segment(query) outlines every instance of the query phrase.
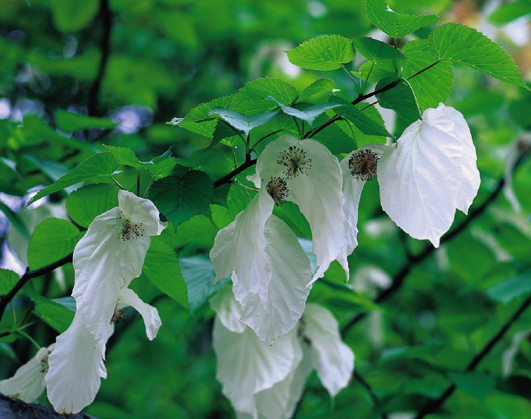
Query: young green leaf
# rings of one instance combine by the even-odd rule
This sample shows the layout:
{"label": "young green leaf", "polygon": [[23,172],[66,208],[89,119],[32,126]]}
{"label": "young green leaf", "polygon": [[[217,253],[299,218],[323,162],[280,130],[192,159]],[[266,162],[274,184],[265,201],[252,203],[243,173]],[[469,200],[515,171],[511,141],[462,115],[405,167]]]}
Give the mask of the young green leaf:
{"label": "young green leaf", "polygon": [[248,83],[235,94],[230,105],[230,109],[252,116],[263,113],[272,111],[276,106],[270,101],[265,98],[270,95],[277,98],[283,103],[290,105],[297,99],[298,95],[297,89],[289,84],[279,79],[269,77],[256,80]]}
{"label": "young green leaf", "polygon": [[173,223],[175,230],[177,229],[178,225],[195,215],[201,214],[207,210],[213,198],[212,186],[212,182],[209,176],[203,172],[195,170],[186,172],[183,176],[169,176],[161,179],[153,183],[149,193],[149,198],[164,216]]}
{"label": "young green leaf", "polygon": [[437,24],[438,20],[437,16],[433,15],[415,16],[410,16],[397,13],[390,9],[385,0],[366,0],[367,13],[370,21],[378,28],[388,35],[393,38],[399,38],[410,34],[423,27]]}
{"label": "young green leaf", "polygon": [[527,273],[511,279],[498,283],[487,290],[487,295],[494,300],[506,304],[518,297],[522,297],[531,294],[531,275]]}
{"label": "young green leaf", "polygon": [[521,75],[517,67],[510,56],[506,54],[502,48],[483,34],[470,27],[461,24],[447,23],[435,29],[429,36],[429,48],[432,55],[435,59],[457,62],[475,69],[502,81],[516,85],[524,88],[530,90],[523,80]]}
{"label": "young green leaf", "polygon": [[22,290],[35,304],[35,308],[33,312],[35,314],[55,330],[60,333],[62,333],[66,331],[72,322],[74,315],[74,313],[63,305],[58,303],[43,296],[36,292],[31,282],[27,282],[24,286]]}
{"label": "young green leaf", "polygon": [[302,91],[297,100],[297,103],[305,102],[316,103],[309,100],[315,96],[323,94],[330,94],[333,92],[335,84],[332,80],[328,79],[319,79],[308,86]]}
{"label": "young green leaf", "polygon": [[489,15],[488,20],[492,23],[496,25],[503,25],[508,23],[521,17],[526,15],[531,14],[531,3],[527,0],[521,1],[516,1],[509,3],[504,3],[499,6],[494,12]]}
{"label": "young green leaf", "polygon": [[99,153],[92,156],[82,162],[65,175],[52,184],[42,190],[31,199],[28,205],[43,197],[78,183],[81,182],[98,177],[110,177],[117,167],[118,163],[115,157],[112,153],[104,152],[106,153]]}
{"label": "young green leaf", "polygon": [[[446,61],[442,61],[427,70],[408,80],[415,94],[422,112],[428,108],[436,108],[440,102],[445,102],[451,92],[454,78],[452,66],[451,62]],[[403,77],[406,78],[426,68],[436,62],[430,57],[428,40],[416,40],[408,42],[404,47],[403,52],[407,60],[404,68]]]}
{"label": "young green leaf", "polygon": [[72,133],[93,128],[112,129],[116,127],[117,123],[110,119],[106,118],[98,118],[74,113],[59,109],[56,114],[55,123],[59,129],[65,132]]}
{"label": "young green leaf", "polygon": [[291,63],[300,67],[311,70],[326,71],[334,70],[340,68],[342,64],[351,62],[355,57],[355,51],[349,39],[338,35],[332,35],[330,36],[323,36],[311,39],[303,43],[294,49],[287,51],[288,57]]}
{"label": "young green leaf", "polygon": [[227,107],[231,101],[231,97],[220,97],[210,102],[202,104],[190,110],[188,114],[183,118],[173,118],[178,121],[174,124],[186,129],[197,134],[212,138],[217,122],[216,120],[210,120],[202,121],[210,115],[208,113],[211,109],[220,107],[223,108]]}
{"label": "young green leaf", "polygon": [[20,277],[16,272],[6,269],[0,269],[0,295],[7,294],[14,286],[18,281]]}
{"label": "young green leaf", "polygon": [[56,218],[49,218],[38,224],[35,229],[29,244],[28,253],[28,260],[30,269],[33,270],[41,268],[66,256],[73,251],[80,237],[80,231],[71,223],[65,220]]}
{"label": "young green leaf", "polygon": [[180,258],[179,263],[182,275],[184,279],[188,293],[188,303],[191,311],[194,312],[213,294],[229,281],[228,277],[213,285],[215,274],[214,269],[209,257],[206,255],[196,255],[190,257]]}
{"label": "young green leaf", "polygon": [[346,119],[356,126],[360,131],[366,135],[393,137],[386,129],[384,125],[376,121],[353,105],[348,102],[338,98],[339,101],[344,102],[346,106],[336,109],[334,112]]}
{"label": "young green leaf", "polygon": [[391,62],[381,62],[375,63],[371,61],[367,61],[360,66],[359,72],[351,71],[353,75],[361,80],[366,81],[373,83],[377,83],[381,80],[388,77],[392,77],[396,78],[398,75],[398,70],[393,66]]}
{"label": "young green leaf", "polygon": [[[391,89],[376,95],[378,102],[382,107],[394,110],[399,115],[405,119],[406,126],[410,125],[413,122],[421,119],[421,117],[415,96],[408,82],[404,80],[400,80],[398,84]],[[376,85],[376,90],[380,89],[396,80],[388,78],[381,81]]]}
{"label": "young green leaf", "polygon": [[129,148],[125,147],[119,147],[106,145],[102,145],[105,151],[112,153],[116,158],[120,165],[125,165],[133,167],[137,169],[142,165],[147,163],[140,162],[133,151]]}
{"label": "young green leaf", "polygon": [[247,137],[251,130],[259,126],[267,124],[275,117],[278,111],[258,114],[248,118],[248,116],[233,110],[220,108],[215,108],[209,111],[209,115],[215,114],[218,115],[238,130],[243,131]]}
{"label": "young green leaf", "polygon": [[109,210],[118,206],[118,186],[110,184],[91,184],[76,190],[69,195],[66,202],[66,207],[69,215],[75,223],[82,227],[87,228],[97,216]]}
{"label": "young green leaf", "polygon": [[183,278],[181,274],[178,260],[174,251],[169,245],[165,243],[161,236],[155,236],[151,238],[151,244],[147,252],[142,271],[157,288],[172,298],[183,307],[188,308],[187,289]]}
{"label": "young green leaf", "polygon": [[353,39],[353,45],[356,50],[368,60],[375,63],[387,63],[393,67],[396,70],[402,67],[406,61],[404,55],[397,49],[383,42],[367,37],[362,37]]}
{"label": "young green leaf", "polygon": [[313,123],[316,118],[327,110],[340,106],[344,106],[341,104],[332,102],[320,104],[308,107],[303,110],[299,110],[282,104],[272,96],[269,96],[266,98],[277,102],[280,107],[281,107],[282,111],[288,115],[301,119],[306,122],[312,127]]}

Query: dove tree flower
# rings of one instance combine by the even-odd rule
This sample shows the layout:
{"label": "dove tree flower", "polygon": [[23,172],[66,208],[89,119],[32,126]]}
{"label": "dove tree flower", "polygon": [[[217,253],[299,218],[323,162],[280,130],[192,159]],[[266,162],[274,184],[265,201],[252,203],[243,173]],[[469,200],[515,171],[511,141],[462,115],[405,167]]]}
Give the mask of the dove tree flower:
{"label": "dove tree flower", "polygon": [[285,335],[278,338],[272,346],[260,340],[252,330],[239,320],[242,310],[228,288],[224,288],[211,299],[211,307],[217,312],[213,332],[213,346],[218,358],[216,378],[222,383],[224,394],[230,399],[238,418],[266,418],[271,419],[290,418],[303,391],[306,379],[314,368],[319,377],[332,398],[349,383],[354,365],[354,355],[350,348],[341,341],[337,322],[329,311],[315,304],[308,304],[298,325]]}
{"label": "dove tree flower", "polygon": [[0,393],[10,397],[17,398],[27,403],[33,402],[41,395],[45,388],[45,384],[44,380],[45,376],[48,371],[48,357],[54,349],[55,343],[46,348],[41,348],[34,357],[16,371],[14,376],[8,379],[0,381]]}
{"label": "dove tree flower", "polygon": [[[343,200],[341,172],[337,159],[322,145],[312,140],[299,141],[288,135],[271,142],[264,150],[257,161],[257,173],[261,188],[259,192],[231,224],[219,232],[210,254],[216,273],[215,282],[232,274],[234,295],[243,307],[242,321],[251,327],[260,338],[269,342],[292,329],[302,314],[311,282],[322,276],[333,260],[338,259],[348,274],[346,235],[344,229],[345,216],[342,210]],[[272,215],[273,206],[288,200],[295,202],[309,221],[312,230],[313,248],[319,267],[312,280],[310,263],[294,234],[285,223]]]}
{"label": "dove tree flower", "polygon": [[380,158],[387,146],[380,144],[370,144],[359,148],[348,154],[340,163],[342,173],[343,183],[345,222],[345,227],[347,243],[347,254],[351,254],[358,244],[357,237],[358,231],[357,227],[358,217],[358,210],[361,194],[366,181],[373,179],[376,175],[378,162]]}
{"label": "dove tree flower", "polygon": [[440,103],[436,109],[426,109],[421,120],[416,121],[407,128],[398,140],[396,147],[390,146],[383,154],[378,164],[378,178],[380,189],[382,208],[398,226],[414,238],[430,240],[435,247],[439,246],[440,238],[450,227],[453,221],[456,208],[466,214],[479,188],[480,178],[476,163],[476,152],[468,126],[462,114],[453,108]]}
{"label": "dove tree flower", "polygon": [[150,236],[159,235],[166,226],[159,221],[159,213],[151,201],[137,197],[132,193],[121,190],[118,194],[119,206],[95,218],[84,237],[80,240],[75,249],[73,259],[75,271],[75,286],[72,294],[76,300],[76,312],[73,322],[67,331],[59,336],[56,341],[56,348],[49,358],[49,371],[45,379],[49,400],[57,411],[63,413],[77,413],[93,401],[100,386],[100,378],[106,378],[106,371],[104,363],[106,342],[114,330],[114,324],[121,320],[121,310],[128,305],[134,307],[143,317],[148,338],[152,340],[156,335],[161,323],[157,310],[145,303],[131,290],[127,288],[132,280],[140,275],[147,251],[150,245]]}

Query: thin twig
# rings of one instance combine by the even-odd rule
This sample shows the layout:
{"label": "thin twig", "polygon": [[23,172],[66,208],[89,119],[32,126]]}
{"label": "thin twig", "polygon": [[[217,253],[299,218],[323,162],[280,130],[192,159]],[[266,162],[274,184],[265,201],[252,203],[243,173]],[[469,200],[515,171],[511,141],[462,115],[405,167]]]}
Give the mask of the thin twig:
{"label": "thin twig", "polygon": [[232,178],[240,173],[249,167],[251,167],[256,164],[257,159],[251,159],[249,155],[248,157],[244,163],[226,175],[219,179],[214,182],[213,183],[213,187],[214,189],[222,185],[227,183],[231,183]]}
{"label": "thin twig", "polygon": [[94,116],[99,116],[98,111],[98,104],[99,94],[103,78],[105,74],[107,64],[110,52],[110,37],[112,25],[111,12],[109,8],[108,0],[101,0],[100,5],[99,15],[101,18],[103,26],[103,32],[100,47],[102,54],[97,74],[89,93],[87,106],[89,115]]}
{"label": "thin twig", "polygon": [[[473,372],[478,365],[491,351],[498,342],[502,339],[509,329],[531,304],[531,295],[522,304],[519,308],[503,326],[495,336],[487,343],[479,354],[474,357],[467,367],[465,372]],[[421,419],[429,414],[437,411],[453,393],[456,389],[456,385],[454,384],[449,386],[439,398],[427,402],[420,410],[415,419]]]}
{"label": "thin twig", "polygon": [[41,268],[32,271],[28,268],[24,274],[15,285],[10,292],[4,295],[0,296],[0,321],[6,308],[9,303],[22,288],[30,279],[44,275],[50,272],[59,267],[72,262],[73,258],[73,252],[59,260]]}

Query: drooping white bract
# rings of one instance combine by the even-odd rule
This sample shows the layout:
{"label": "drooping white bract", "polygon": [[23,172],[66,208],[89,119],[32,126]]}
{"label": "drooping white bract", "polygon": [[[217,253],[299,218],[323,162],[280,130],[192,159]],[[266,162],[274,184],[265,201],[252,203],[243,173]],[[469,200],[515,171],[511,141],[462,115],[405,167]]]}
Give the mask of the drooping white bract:
{"label": "drooping white bract", "polygon": [[476,152],[468,126],[463,116],[453,108],[440,103],[436,109],[427,109],[423,115],[423,119],[415,122],[409,126],[398,140],[396,148],[391,146],[384,152],[378,164],[378,177],[382,207],[396,224],[414,238],[430,240],[435,247],[439,246],[440,238],[450,227],[453,221],[456,208],[466,213],[479,189],[480,179],[476,164]]}
{"label": "drooping white bract", "polygon": [[277,338],[292,329],[303,313],[306,300],[310,291],[311,268],[309,260],[291,229],[282,221],[269,213],[263,222],[263,207],[272,209],[273,201],[264,188],[253,199],[245,210],[237,216],[235,221],[218,233],[210,255],[216,274],[216,281],[232,274],[233,292],[242,309],[238,322],[242,321],[253,329],[260,339],[265,340],[270,344]]}
{"label": "drooping white bract", "polygon": [[285,182],[286,192],[281,198],[296,203],[308,221],[312,230],[313,252],[317,258],[318,271],[313,276],[312,282],[323,276],[332,261],[337,260],[344,269],[348,278],[347,246],[344,228],[345,216],[343,210],[342,176],[338,161],[325,146],[316,141],[309,139],[299,141],[295,138],[290,136],[282,136],[266,146],[257,161],[256,170],[262,183],[262,188],[272,187],[270,182]]}
{"label": "drooping white bract", "polygon": [[[100,387],[101,378],[106,378],[107,374],[103,359],[104,351],[94,337],[88,330],[80,313],[76,312],[73,322],[65,332],[57,337],[55,349],[49,357],[49,370],[45,380],[49,399],[57,413],[77,413],[88,405],[92,403]],[[109,322],[110,327],[105,329],[108,333],[105,337],[105,344],[114,331],[114,324],[120,320],[120,311],[127,306],[131,306],[137,310],[143,318],[148,338],[153,341],[162,322],[155,308],[145,303],[131,289],[123,289],[118,296],[113,316]]]}
{"label": "drooping white bract", "polygon": [[0,392],[4,395],[22,400],[27,403],[32,403],[41,395],[45,388],[44,378],[48,370],[48,358],[51,352],[54,350],[55,344],[51,344],[48,348],[41,348],[34,357],[16,371],[14,377],[0,381]]}
{"label": "drooping white bract", "polygon": [[358,210],[361,194],[366,181],[371,179],[377,174],[377,166],[379,159],[387,147],[381,144],[371,144],[360,147],[348,154],[340,163],[342,173],[343,183],[345,222],[345,227],[347,243],[347,254],[351,254],[358,244],[357,238],[358,230],[357,226],[358,218]]}
{"label": "drooping white bract", "polygon": [[151,242],[150,236],[159,235],[166,226],[159,221],[159,213],[153,202],[138,197],[132,193],[120,190],[118,194],[119,207],[114,208],[95,218],[85,235],[76,246],[73,256],[73,263],[75,270],[75,284],[72,294],[76,301],[77,310],[83,318],[86,328],[94,337],[104,352],[106,338],[112,331],[111,319],[121,290],[127,288],[133,279],[141,275],[145,257]]}
{"label": "drooping white bract", "polygon": [[160,222],[158,211],[151,201],[137,197],[133,194],[125,191],[119,191],[118,195],[119,207],[110,210],[94,219],[83,239],[79,241],[75,249],[73,259],[76,277],[73,295],[76,300],[76,313],[72,323],[66,332],[57,337],[55,349],[49,359],[49,371],[45,379],[49,399],[57,412],[64,413],[77,413],[93,401],[100,387],[101,378],[106,378],[106,370],[104,364],[106,342],[114,330],[114,326],[121,318],[121,310],[128,305],[134,307],[143,317],[148,338],[152,340],[156,335],[161,323],[157,310],[142,301],[128,286],[133,279],[141,274],[143,263],[151,241],[150,236],[159,235],[166,225]]}
{"label": "drooping white bract", "polygon": [[346,386],[352,374],[354,357],[352,353],[340,339],[336,320],[328,311],[313,304],[308,304],[300,324],[285,335],[277,339],[272,346],[260,340],[253,331],[239,320],[242,310],[226,287],[211,299],[211,305],[217,314],[214,325],[213,336],[213,346],[218,359],[216,378],[221,382],[223,394],[229,398],[239,419],[263,418],[272,419],[287,419],[291,417],[304,388],[305,382],[312,369],[316,368],[319,376],[332,397],[342,388]]}

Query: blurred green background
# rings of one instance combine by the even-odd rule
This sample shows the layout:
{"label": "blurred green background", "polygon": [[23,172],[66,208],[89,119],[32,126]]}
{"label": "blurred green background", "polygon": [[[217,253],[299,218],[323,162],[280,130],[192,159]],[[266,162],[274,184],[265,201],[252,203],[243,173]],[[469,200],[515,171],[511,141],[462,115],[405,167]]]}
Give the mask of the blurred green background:
{"label": "blurred green background", "polygon": [[[339,34],[349,38],[375,34],[360,0],[0,0],[0,200],[14,211],[20,210],[30,189],[51,183],[90,155],[102,144],[131,147],[144,162],[171,149],[180,158],[207,146],[211,140],[165,124],[203,102],[233,94],[247,82],[266,76],[278,77],[301,89],[321,77],[332,78],[343,93],[354,98],[356,94],[348,77],[339,71],[322,74],[297,68],[288,63],[285,51],[308,39],[323,34]],[[453,382],[458,389],[444,406],[445,413],[429,417],[514,419],[531,418],[531,311],[524,314],[472,374],[462,371],[531,292],[531,163],[528,158],[507,181],[509,185],[466,229],[420,262],[414,259],[428,244],[410,239],[400,232],[381,210],[376,182],[367,183],[361,202],[359,246],[350,260],[352,279],[345,287],[338,265],[334,263],[323,280],[316,283],[309,298],[329,308],[345,328],[356,314],[371,311],[369,316],[344,332],[343,338],[355,351],[358,377],[332,401],[313,372],[295,417],[300,418],[375,418],[406,419],[430,398],[436,398]],[[96,400],[85,412],[101,418],[231,418],[235,416],[215,377],[216,360],[211,346],[212,312],[206,303],[189,313],[141,277],[131,286],[158,308],[163,324],[155,341],[147,341],[140,318],[118,327],[107,348],[107,374]],[[525,132],[531,128],[531,96],[522,90],[465,68],[455,67],[455,81],[449,104],[465,114],[477,149],[482,185],[471,212],[492,194],[518,150],[530,146]],[[398,13],[436,13],[444,21],[461,22],[478,29],[499,43],[514,58],[526,81],[531,73],[530,14],[524,0],[508,6],[489,1],[399,0],[387,2]],[[186,279],[194,262],[203,267],[218,228],[208,216],[197,216],[166,235],[181,258],[181,268]],[[0,338],[0,379],[9,376],[36,351],[27,339]],[[73,282],[73,270],[69,264],[60,272],[33,281],[36,289],[50,299],[69,295]],[[118,123],[117,127],[64,132],[58,110],[109,118]],[[42,346],[52,343],[57,333],[31,314],[27,321],[38,320],[25,330]],[[409,267],[400,291],[380,305],[370,302],[405,267]],[[14,312],[20,321],[32,304],[23,296],[14,301]],[[21,270],[11,258],[4,243],[2,267]],[[121,176],[126,188],[134,184],[134,174],[126,170]],[[9,223],[5,217],[0,222],[1,241],[6,238]],[[245,197],[233,200],[231,211],[243,208]],[[0,326],[8,329],[14,318],[7,312]],[[31,230],[31,214],[18,217]],[[219,144],[218,149],[232,159],[231,149]],[[51,203],[61,202],[65,196],[54,194]],[[423,29],[414,35],[424,39],[429,32]],[[455,226],[467,218],[458,213]],[[392,125],[392,114],[384,117]],[[23,245],[23,237],[13,241]]]}

